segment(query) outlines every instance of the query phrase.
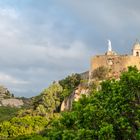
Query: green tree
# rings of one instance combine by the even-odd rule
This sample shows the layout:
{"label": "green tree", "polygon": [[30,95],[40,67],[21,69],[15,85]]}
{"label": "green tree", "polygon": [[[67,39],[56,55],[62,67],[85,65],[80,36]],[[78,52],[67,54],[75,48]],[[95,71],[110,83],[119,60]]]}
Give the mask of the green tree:
{"label": "green tree", "polygon": [[80,83],[81,79],[81,78],[80,74],[72,74],[72,75],[67,77],[64,79],[59,81],[60,85],[63,87],[63,91],[61,95],[61,100],[62,102],[65,98],[66,97],[70,95]]}
{"label": "green tree", "polygon": [[13,138],[20,136],[27,135],[29,135],[39,133],[48,125],[48,119],[46,117],[36,116],[32,116],[26,115],[28,116],[20,117],[15,117],[13,118],[9,121],[5,121],[0,124],[0,139]]}
{"label": "green tree", "polygon": [[37,98],[36,100],[35,98],[34,104],[36,108],[36,111],[41,115],[45,115],[49,113],[49,114],[53,114],[54,112],[58,112],[61,104],[60,99],[61,94],[63,90],[62,86],[58,83],[54,83],[51,85],[46,89],[44,89],[44,90]]}
{"label": "green tree", "polygon": [[102,87],[100,91],[94,91],[89,97],[83,96],[79,101],[74,103],[72,111],[62,113],[62,118],[55,120],[52,124],[52,128],[47,130],[46,137],[58,140],[61,139],[65,139],[72,140],[70,139],[79,140],[84,140],[86,139],[91,140],[95,139],[96,140],[126,140],[130,139],[132,140],[136,140],[140,138],[140,72],[135,68],[130,67],[128,71],[123,73],[119,80],[108,80],[101,83]]}

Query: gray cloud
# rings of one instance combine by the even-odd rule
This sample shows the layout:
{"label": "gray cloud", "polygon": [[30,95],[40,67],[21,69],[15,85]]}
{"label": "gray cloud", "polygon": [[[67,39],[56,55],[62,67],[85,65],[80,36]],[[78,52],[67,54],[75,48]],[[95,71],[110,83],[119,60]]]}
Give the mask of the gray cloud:
{"label": "gray cloud", "polygon": [[[71,0],[72,1],[66,0],[68,1],[61,0],[62,3],[67,7],[74,12],[76,16],[82,20],[82,22],[83,22],[93,30],[93,39],[95,44],[97,43],[97,39],[100,42],[101,41],[104,43],[107,38],[110,38],[113,42],[115,49],[120,52],[128,52],[128,49],[130,49],[132,44],[136,38],[140,38],[140,34],[139,29],[140,19],[139,14],[140,16],[140,11],[139,7],[140,3],[138,0],[134,1],[128,0],[121,1],[121,0],[116,1],[114,0],[99,1],[93,0],[86,0],[88,1],[80,0],[75,0],[77,1]],[[106,44],[101,44],[103,46]],[[98,45],[100,46],[99,42]],[[128,43],[123,43],[126,42]]]}
{"label": "gray cloud", "polygon": [[29,2],[22,0],[20,5],[17,0],[13,0],[9,5],[7,3],[0,7],[0,66],[1,64],[0,73],[0,84],[4,84],[6,86],[17,96],[30,96],[37,95],[44,88],[48,86],[51,82],[65,77],[66,75],[77,72],[83,72],[89,68],[89,60],[92,55],[103,53],[106,51],[106,40],[111,38],[113,47],[117,52],[128,53],[135,39],[140,37],[139,27],[140,21],[140,16],[139,1],[132,2],[131,0],[117,1],[108,0],[104,2],[92,0],[83,1],[85,0],[61,0],[56,2],[40,0],[41,1],[33,0]]}
{"label": "gray cloud", "polygon": [[[41,90],[49,85],[52,81],[57,80],[62,78],[68,74],[76,72],[80,72],[84,69],[82,64],[85,63],[85,58],[88,59],[88,50],[85,43],[81,40],[75,39],[68,40],[66,37],[57,35],[62,32],[58,32],[59,28],[56,28],[57,24],[55,20],[54,24],[52,19],[52,23],[46,22],[42,25],[36,26],[32,21],[28,21],[25,16],[25,20],[14,8],[11,9],[0,9],[0,17],[3,22],[0,23],[0,29],[1,27],[0,36],[0,59],[1,63],[0,78],[0,83],[8,87],[15,95],[20,96],[32,96],[38,94]],[[66,27],[71,26],[69,25],[65,25]]]}

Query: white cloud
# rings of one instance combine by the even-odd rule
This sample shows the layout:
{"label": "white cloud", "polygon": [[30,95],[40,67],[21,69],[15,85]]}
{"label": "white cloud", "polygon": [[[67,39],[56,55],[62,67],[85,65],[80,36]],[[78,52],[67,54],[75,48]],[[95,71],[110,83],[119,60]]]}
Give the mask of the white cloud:
{"label": "white cloud", "polygon": [[29,82],[27,81],[25,81],[17,79],[10,75],[3,73],[0,72],[0,82],[3,86],[3,84],[6,85],[10,85],[8,84],[12,85],[25,84],[29,84]]}
{"label": "white cloud", "polygon": [[18,18],[18,14],[14,8],[0,8],[0,16],[4,18],[9,17],[7,18],[13,19],[17,19]]}

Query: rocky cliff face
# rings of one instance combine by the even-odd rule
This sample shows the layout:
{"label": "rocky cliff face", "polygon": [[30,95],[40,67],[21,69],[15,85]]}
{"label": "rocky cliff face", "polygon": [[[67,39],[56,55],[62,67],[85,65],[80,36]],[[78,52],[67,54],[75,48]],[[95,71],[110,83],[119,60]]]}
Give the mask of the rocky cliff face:
{"label": "rocky cliff face", "polygon": [[87,97],[89,89],[88,88],[84,88],[81,86],[79,86],[70,96],[63,101],[61,107],[61,111],[70,110],[71,110],[72,106],[72,102],[74,101],[78,101],[81,97],[82,95],[86,95]]}
{"label": "rocky cliff face", "polygon": [[6,106],[15,107],[19,107],[23,105],[24,105],[23,101],[19,99],[4,99],[2,100],[1,101],[0,107],[1,106]]}

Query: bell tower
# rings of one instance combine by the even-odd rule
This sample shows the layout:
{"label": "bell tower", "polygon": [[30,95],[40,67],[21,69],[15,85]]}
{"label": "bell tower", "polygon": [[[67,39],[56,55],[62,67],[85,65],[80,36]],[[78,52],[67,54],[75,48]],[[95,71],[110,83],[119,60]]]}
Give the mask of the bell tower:
{"label": "bell tower", "polygon": [[140,43],[137,39],[135,43],[133,46],[132,52],[133,56],[135,56],[140,57]]}

